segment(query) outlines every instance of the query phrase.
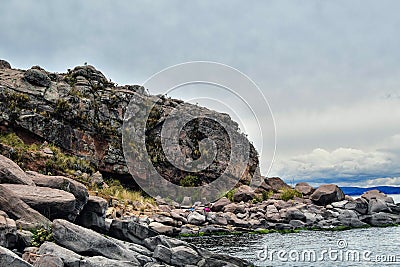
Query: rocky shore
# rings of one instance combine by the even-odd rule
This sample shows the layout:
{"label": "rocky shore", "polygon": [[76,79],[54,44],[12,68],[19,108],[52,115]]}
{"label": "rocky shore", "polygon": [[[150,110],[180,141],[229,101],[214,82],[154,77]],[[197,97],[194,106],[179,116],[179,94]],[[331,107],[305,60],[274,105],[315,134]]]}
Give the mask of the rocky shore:
{"label": "rocky shore", "polygon": [[[245,232],[266,233],[273,231],[287,232],[302,229],[321,229],[326,230],[395,225],[400,223],[400,204],[377,190],[367,192],[357,199],[346,196],[338,186],[331,184],[322,185],[315,188],[304,182],[292,187],[277,177],[267,178],[259,174],[257,153],[252,145],[246,172],[239,179],[238,186],[214,203],[203,203],[185,196],[179,203],[159,197],[143,201],[142,192],[137,192],[124,160],[121,142],[121,127],[126,106],[131,98],[152,99],[141,86],[117,86],[92,66],[79,66],[64,74],[50,73],[37,66],[27,70],[12,69],[10,64],[0,59],[0,266],[208,266],[252,266],[245,260],[219,254],[195,247],[179,238],[183,236],[229,234]],[[167,160],[155,144],[152,154],[156,168],[167,174],[164,178],[177,184],[195,186],[210,182],[218,176],[219,168],[204,171],[196,177],[178,172],[167,164]],[[153,119],[154,127],[149,130],[149,140],[156,140],[159,128],[174,105],[186,105],[181,101],[166,98],[159,105],[160,112]],[[195,145],[201,137],[195,127],[188,127],[182,146],[189,156],[200,152]],[[219,139],[219,150],[228,150],[230,144],[223,140],[218,129],[209,129],[207,135]],[[211,111],[236,131],[239,127],[226,115]],[[247,186],[252,178],[260,179],[263,183],[256,189]],[[224,166],[226,158],[222,152],[216,166]],[[198,107],[188,104],[189,109]]]}
{"label": "rocky shore", "polygon": [[251,265],[245,261],[223,255],[218,255],[196,247],[170,236],[178,236],[248,232],[265,233],[269,230],[288,231],[296,229],[328,229],[395,225],[400,223],[400,204],[395,204],[391,198],[376,190],[368,191],[356,200],[344,195],[340,188],[335,185],[323,185],[316,189],[304,183],[299,184],[294,188],[303,195],[286,201],[281,199],[283,190],[293,190],[278,178],[268,178],[263,185],[275,193],[266,200],[257,200],[257,193],[247,186],[241,186],[232,193],[232,201],[224,197],[210,205],[210,212],[200,203],[190,203],[190,198],[185,198],[182,204],[169,202],[159,198],[152,214],[133,216],[127,212],[115,219],[112,212],[119,206],[108,207],[109,202],[100,197],[91,195],[83,184],[64,176],[49,176],[30,171],[25,172],[15,163],[0,154],[0,266],[46,266],[247,266]]}

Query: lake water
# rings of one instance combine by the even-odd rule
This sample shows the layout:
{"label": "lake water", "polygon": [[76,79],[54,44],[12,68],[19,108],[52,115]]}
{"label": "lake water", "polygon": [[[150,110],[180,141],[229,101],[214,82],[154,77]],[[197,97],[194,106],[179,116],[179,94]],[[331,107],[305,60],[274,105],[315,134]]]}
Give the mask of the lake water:
{"label": "lake water", "polygon": [[[185,240],[200,247],[208,249],[214,252],[223,253],[251,261],[257,266],[361,266],[400,266],[400,227],[396,227],[377,228],[355,229],[343,231],[302,231],[298,233],[292,233],[286,234],[274,233],[262,235],[255,235],[249,234],[238,236],[233,235],[229,236],[218,236],[189,238]],[[394,199],[396,203],[400,202],[400,195],[391,195]]]}

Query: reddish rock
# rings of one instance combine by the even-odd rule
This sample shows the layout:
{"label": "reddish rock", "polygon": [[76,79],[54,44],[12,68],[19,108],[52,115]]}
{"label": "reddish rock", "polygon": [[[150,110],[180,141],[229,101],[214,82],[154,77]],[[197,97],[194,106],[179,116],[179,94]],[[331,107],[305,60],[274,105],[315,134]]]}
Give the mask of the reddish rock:
{"label": "reddish rock", "polygon": [[315,204],[320,205],[325,205],[329,204],[333,202],[337,202],[345,199],[345,196],[343,192],[337,185],[331,184],[326,184],[319,186],[315,191],[310,197],[310,198]]}

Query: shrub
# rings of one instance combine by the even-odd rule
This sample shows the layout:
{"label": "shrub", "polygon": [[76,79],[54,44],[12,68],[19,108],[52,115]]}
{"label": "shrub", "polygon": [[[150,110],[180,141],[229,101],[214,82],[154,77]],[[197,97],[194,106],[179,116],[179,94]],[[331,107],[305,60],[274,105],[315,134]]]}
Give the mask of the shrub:
{"label": "shrub", "polygon": [[182,179],[180,181],[180,185],[183,186],[188,187],[192,187],[199,186],[201,183],[201,181],[199,177],[194,175],[187,175]]}
{"label": "shrub", "polygon": [[286,201],[291,200],[289,199],[294,199],[294,197],[302,197],[302,194],[298,191],[294,189],[290,188],[284,188],[286,189],[282,189],[280,195],[280,199]]}
{"label": "shrub", "polygon": [[233,202],[233,200],[234,202],[233,197],[237,190],[236,188],[233,189],[228,191],[225,195],[225,197],[229,199],[229,200]]}
{"label": "shrub", "polygon": [[40,247],[44,242],[49,241],[51,242],[54,241],[54,240],[51,229],[48,229],[44,227],[38,229],[32,230],[33,237],[32,235],[31,245],[36,247]]}

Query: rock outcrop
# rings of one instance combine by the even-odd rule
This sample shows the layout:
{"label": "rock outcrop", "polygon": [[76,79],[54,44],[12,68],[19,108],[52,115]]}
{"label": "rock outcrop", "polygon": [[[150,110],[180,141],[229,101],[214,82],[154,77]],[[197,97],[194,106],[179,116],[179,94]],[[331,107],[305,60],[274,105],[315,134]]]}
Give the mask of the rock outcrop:
{"label": "rock outcrop", "polygon": [[[245,172],[241,176],[242,170],[231,169],[231,175],[241,179],[242,183],[248,184],[253,175],[259,175],[258,166],[258,156],[256,151],[243,134],[239,133],[238,123],[232,121],[228,115],[219,113],[180,101],[163,97],[159,98],[147,94],[142,86],[117,86],[111,82],[99,71],[92,66],[79,66],[63,74],[47,72],[36,65],[27,71],[8,68],[0,68],[0,124],[24,136],[41,141],[45,140],[60,147],[65,151],[80,158],[90,161],[96,169],[108,174],[121,175],[121,179],[130,176],[124,157],[122,149],[122,127],[124,115],[130,99],[135,99],[132,109],[142,110],[141,105],[145,102],[151,102],[158,98],[155,108],[147,124],[147,144],[152,163],[161,175],[167,179],[179,185],[181,179],[191,174],[177,169],[170,164],[160,146],[160,135],[161,127],[170,113],[177,107],[182,107],[188,111],[217,118],[233,133],[235,138],[248,144],[250,157]],[[216,159],[209,168],[198,174],[201,179],[196,183],[209,183],[218,177],[225,170],[230,158],[231,144],[225,130],[215,123],[205,119],[200,118],[185,127],[182,134],[182,151],[186,151],[186,155],[194,160],[198,158],[199,152],[198,144],[205,136],[216,142],[219,152]],[[141,161],[131,163],[140,169]],[[81,172],[92,172],[82,167]],[[138,175],[144,175],[141,171]],[[132,187],[134,182],[130,180]]]}

